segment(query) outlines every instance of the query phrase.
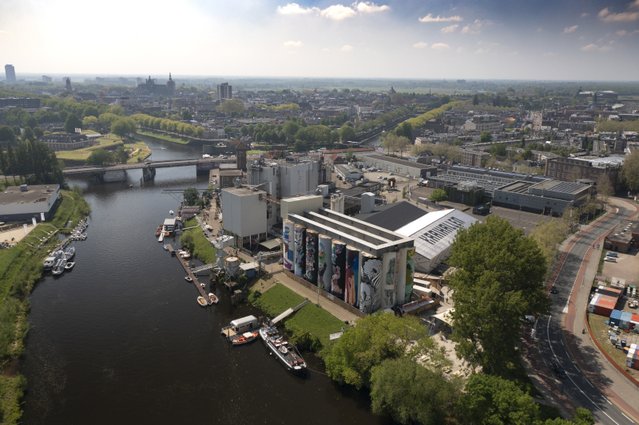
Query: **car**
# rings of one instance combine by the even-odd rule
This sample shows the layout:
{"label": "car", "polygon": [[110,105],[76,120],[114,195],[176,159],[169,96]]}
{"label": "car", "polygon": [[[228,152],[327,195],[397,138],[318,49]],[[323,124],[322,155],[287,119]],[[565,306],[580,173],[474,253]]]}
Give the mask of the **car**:
{"label": "car", "polygon": [[604,261],[610,262],[614,262],[616,263],[617,261],[615,257],[611,257],[607,256],[604,259]]}
{"label": "car", "polygon": [[606,253],[606,257],[611,257],[618,258],[618,254],[617,252],[609,251]]}
{"label": "car", "polygon": [[550,290],[551,295],[552,294],[556,294],[558,293],[558,289],[553,285]]}

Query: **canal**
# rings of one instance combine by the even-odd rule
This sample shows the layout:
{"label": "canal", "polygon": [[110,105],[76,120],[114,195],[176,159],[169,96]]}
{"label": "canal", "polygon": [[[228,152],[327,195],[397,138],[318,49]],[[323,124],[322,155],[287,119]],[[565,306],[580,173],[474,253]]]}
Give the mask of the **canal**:
{"label": "canal", "polygon": [[[231,307],[226,290],[215,288],[222,301],[216,306],[204,309],[196,304],[196,290],[186,281],[178,261],[167,254],[154,236],[155,227],[178,205],[180,195],[165,190],[206,186],[206,179],[196,179],[194,166],[158,170],[155,182],[141,186],[139,170],[129,172],[127,182],[99,185],[77,180],[70,183],[82,189],[92,209],[87,241],[75,242],[77,249],[75,269],[57,278],[48,275],[39,282],[31,297],[30,327],[22,369],[29,383],[25,397],[23,423],[27,425],[52,424],[155,424],[199,423],[204,424],[386,424],[387,420],[370,414],[368,397],[337,387],[323,374],[317,359],[309,358],[312,369],[307,378],[293,377],[273,358],[259,341],[247,346],[231,348],[219,334],[220,328],[232,319],[257,312],[249,306]],[[154,159],[191,158],[200,155],[199,149],[151,144]]]}

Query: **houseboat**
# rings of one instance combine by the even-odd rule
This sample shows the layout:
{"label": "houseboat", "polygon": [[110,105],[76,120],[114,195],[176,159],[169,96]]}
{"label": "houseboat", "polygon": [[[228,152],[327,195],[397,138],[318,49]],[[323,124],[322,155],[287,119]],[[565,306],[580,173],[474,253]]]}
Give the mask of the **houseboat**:
{"label": "houseboat", "polygon": [[257,318],[253,315],[249,315],[244,317],[232,320],[229,324],[221,329],[221,334],[230,340],[234,336],[243,334],[243,333],[255,330],[259,328],[259,322]]}
{"label": "houseboat", "polygon": [[290,371],[294,373],[304,373],[307,367],[306,363],[294,345],[288,342],[279,332],[274,326],[262,326],[259,331],[260,336],[267,347],[284,366]]}

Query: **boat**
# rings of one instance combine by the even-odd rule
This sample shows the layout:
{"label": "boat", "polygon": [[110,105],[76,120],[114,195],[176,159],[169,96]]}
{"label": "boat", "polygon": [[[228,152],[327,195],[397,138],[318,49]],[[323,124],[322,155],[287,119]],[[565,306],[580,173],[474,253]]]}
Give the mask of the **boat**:
{"label": "boat", "polygon": [[72,259],[75,255],[76,251],[75,247],[71,246],[70,246],[64,250],[64,258],[68,261]]}
{"label": "boat", "polygon": [[203,296],[198,296],[197,299],[198,304],[203,307],[207,306],[209,304]]}
{"label": "boat", "polygon": [[43,262],[43,269],[46,271],[50,271],[53,267],[58,259],[54,256],[48,256]]}
{"label": "boat", "polygon": [[188,282],[193,282],[193,281],[192,277],[188,276],[185,276],[184,279]]}
{"label": "boat", "polygon": [[239,345],[243,345],[249,343],[253,341],[258,337],[259,333],[258,331],[252,331],[250,332],[245,332],[241,334],[237,334],[230,337],[229,338],[230,343],[235,346]]}
{"label": "boat", "polygon": [[63,258],[58,260],[52,269],[52,273],[55,277],[60,275],[65,271],[65,267],[67,263],[65,259]]}
{"label": "boat", "polygon": [[179,256],[184,259],[190,259],[191,255],[190,255],[189,251],[185,250],[179,250],[178,253]]}
{"label": "boat", "polygon": [[294,345],[288,342],[279,332],[274,326],[264,326],[259,329],[259,333],[266,346],[287,369],[288,370],[295,373],[302,373],[306,371],[306,363]]}
{"label": "boat", "polygon": [[75,265],[75,262],[70,261],[69,263],[68,261],[64,267],[65,270],[68,271],[72,269]]}
{"label": "boat", "polygon": [[162,226],[160,225],[156,228],[155,235],[157,237],[159,237],[162,232]]}
{"label": "boat", "polygon": [[213,293],[209,292],[208,294],[209,304],[216,304],[219,302],[219,298]]}

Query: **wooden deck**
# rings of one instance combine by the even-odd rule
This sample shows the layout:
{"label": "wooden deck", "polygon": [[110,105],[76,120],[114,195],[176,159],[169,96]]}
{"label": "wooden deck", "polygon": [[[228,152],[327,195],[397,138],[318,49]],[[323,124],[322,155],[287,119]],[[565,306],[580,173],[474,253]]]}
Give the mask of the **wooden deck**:
{"label": "wooden deck", "polygon": [[207,301],[208,305],[214,304],[209,298],[207,293],[200,283],[190,267],[189,268],[188,260],[186,260],[179,255],[175,255],[184,269],[187,275],[192,279],[192,283],[201,296]]}

